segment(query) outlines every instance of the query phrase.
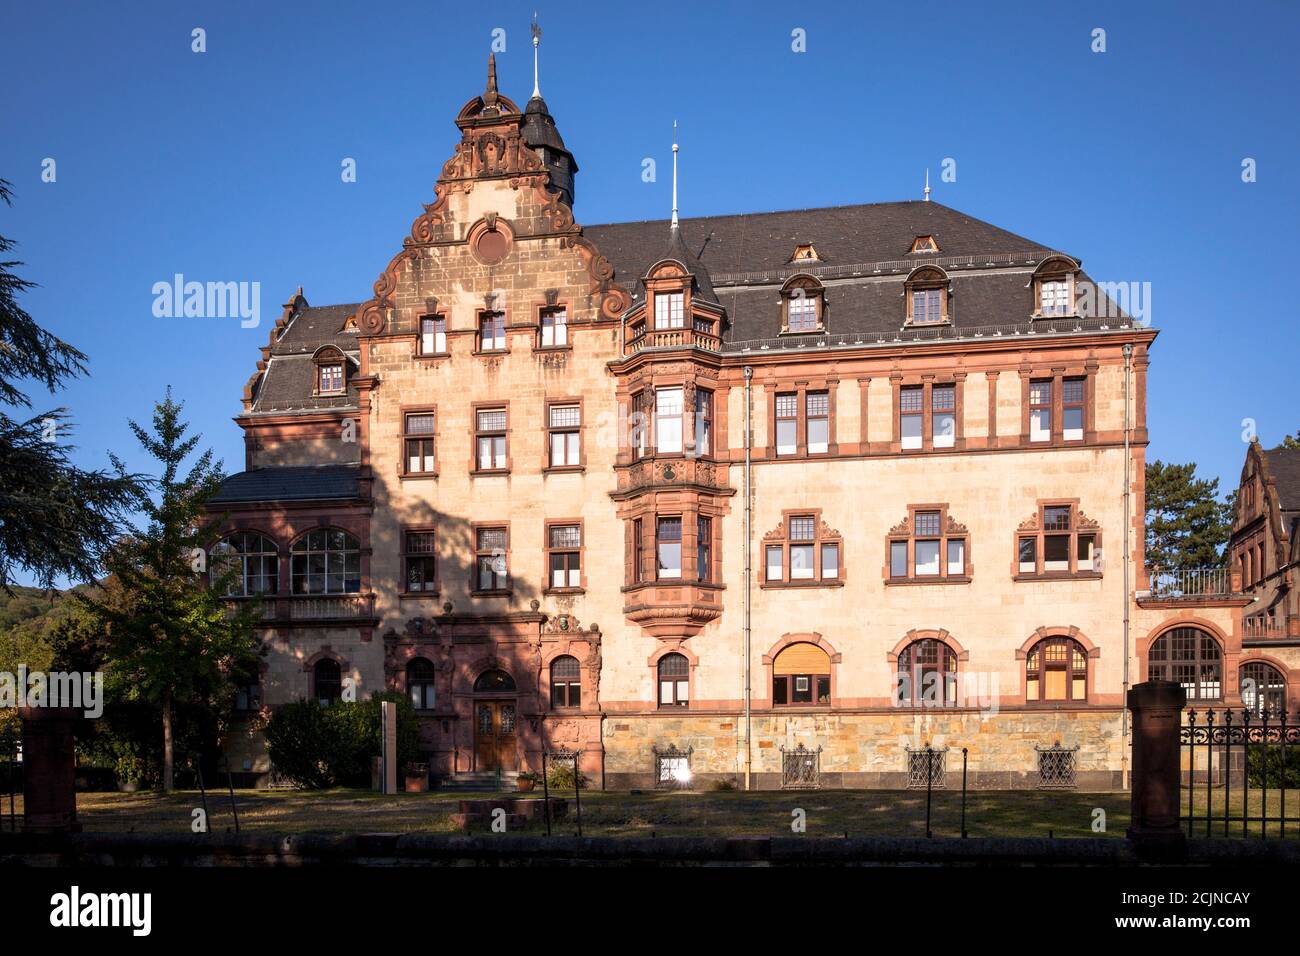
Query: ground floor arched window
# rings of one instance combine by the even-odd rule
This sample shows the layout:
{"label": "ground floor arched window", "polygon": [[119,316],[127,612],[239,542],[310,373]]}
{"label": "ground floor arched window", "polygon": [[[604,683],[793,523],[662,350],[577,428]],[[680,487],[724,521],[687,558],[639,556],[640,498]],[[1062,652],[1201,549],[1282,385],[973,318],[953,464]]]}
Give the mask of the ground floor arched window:
{"label": "ground floor arched window", "polygon": [[1286,701],[1286,679],[1280,670],[1265,662],[1259,661],[1251,661],[1242,664],[1239,671],[1240,681],[1240,693],[1243,705],[1252,717],[1278,717],[1284,712]]}
{"label": "ground floor arched window", "polygon": [[316,662],[313,669],[313,695],[321,706],[327,707],[339,701],[342,690],[342,679],[340,666],[338,662],[329,658],[324,658]]}
{"label": "ground floor arched window", "polygon": [[1081,644],[1071,637],[1048,637],[1033,646],[1026,657],[1026,698],[1027,702],[1085,701],[1087,697],[1087,655]]}
{"label": "ground floor arched window", "polygon": [[773,706],[829,705],[831,701],[830,657],[822,647],[808,642],[793,643],[780,651],[773,661],[772,698]]}
{"label": "ground floor arched window", "polygon": [[1222,651],[1215,638],[1202,629],[1192,626],[1182,626],[1165,632],[1152,643],[1148,657],[1148,680],[1162,680],[1178,683],[1185,689],[1188,700],[1222,700]]}
{"label": "ground floor arched window", "polygon": [[898,662],[896,702],[903,706],[955,706],[957,687],[957,655],[947,644],[931,637],[910,643],[899,655]]}

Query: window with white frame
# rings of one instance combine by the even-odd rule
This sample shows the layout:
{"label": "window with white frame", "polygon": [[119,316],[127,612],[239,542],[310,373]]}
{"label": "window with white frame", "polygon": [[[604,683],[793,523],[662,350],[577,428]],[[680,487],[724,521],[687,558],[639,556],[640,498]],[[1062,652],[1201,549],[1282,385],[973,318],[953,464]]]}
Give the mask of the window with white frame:
{"label": "window with white frame", "polygon": [[506,442],[507,422],[507,413],[504,408],[496,409],[479,409],[476,414],[477,466],[481,470],[504,470],[507,466]]}
{"label": "window with white frame", "polygon": [[550,571],[550,587],[558,589],[581,588],[581,568],[582,530],[579,524],[553,524],[548,529],[548,560]]}
{"label": "window with white frame", "polygon": [[567,310],[562,307],[541,310],[541,347],[562,347],[568,344],[567,333]]}
{"label": "window with white frame", "polygon": [[574,467],[581,464],[581,407],[576,404],[550,405],[548,409],[549,461],[551,467]]}
{"label": "window with white frame", "polygon": [[680,453],[683,449],[683,388],[679,387],[656,388],[655,428],[656,432],[656,452],[661,453]]}
{"label": "window with white frame", "polygon": [[655,329],[677,329],[684,328],[684,293],[680,292],[655,293]]}
{"label": "window with white frame", "polygon": [[442,354],[447,352],[446,339],[446,321],[444,317],[438,316],[427,316],[420,319],[420,352],[425,355]]}

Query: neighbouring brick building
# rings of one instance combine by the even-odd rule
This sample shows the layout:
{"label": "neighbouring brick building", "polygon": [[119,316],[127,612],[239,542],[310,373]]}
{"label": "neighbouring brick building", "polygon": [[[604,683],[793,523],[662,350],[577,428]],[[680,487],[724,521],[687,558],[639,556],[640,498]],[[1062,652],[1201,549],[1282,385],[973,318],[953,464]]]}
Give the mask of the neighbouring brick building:
{"label": "neighbouring brick building", "polygon": [[[597,786],[621,787],[727,778],[775,788],[801,763],[782,756],[799,745],[819,754],[824,785],[905,786],[915,748],[967,748],[975,786],[1034,786],[1041,747],[1072,748],[1080,786],[1118,786],[1125,769],[1123,688],[1153,673],[1181,680],[1196,698],[1237,704],[1245,604],[1236,571],[1149,582],[1141,568],[1148,351],[1157,334],[1119,314],[1082,314],[1089,281],[1076,258],[927,200],[583,227],[573,217],[576,164],[539,95],[522,110],[498,91],[492,65],[487,88],[455,117],[461,135],[428,203],[362,303],[312,307],[300,290],[284,307],[242,396],[247,470],[230,478],[212,508],[227,515],[232,536],[220,547],[244,563],[242,595],[263,597],[270,651],[261,682],[240,694],[246,706],[390,688],[410,694],[421,714],[423,744],[436,775],[539,767],[541,750],[575,750]],[[243,740],[249,770],[268,769],[252,733]]]}

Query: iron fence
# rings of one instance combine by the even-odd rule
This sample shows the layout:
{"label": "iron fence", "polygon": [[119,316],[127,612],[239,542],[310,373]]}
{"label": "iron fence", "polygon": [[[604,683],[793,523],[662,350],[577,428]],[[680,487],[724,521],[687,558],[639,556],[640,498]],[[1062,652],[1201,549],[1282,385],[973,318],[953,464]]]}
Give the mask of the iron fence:
{"label": "iron fence", "polygon": [[908,789],[946,789],[946,763],[947,747],[936,749],[928,746],[920,749],[906,748],[908,763]]}
{"label": "iron fence", "polygon": [[822,750],[820,746],[815,750],[809,750],[801,743],[795,748],[789,751],[782,745],[782,789],[819,789],[821,785],[820,774],[820,757]]}
{"label": "iron fence", "polygon": [[1232,594],[1231,577],[1228,568],[1196,568],[1164,571],[1153,570],[1150,575],[1150,597],[1157,600],[1175,600]]}
{"label": "iron fence", "polygon": [[1189,711],[1180,732],[1181,814],[1189,836],[1300,837],[1300,793],[1287,793],[1300,790],[1300,726],[1290,722],[1285,709],[1279,713],[1224,710]]}

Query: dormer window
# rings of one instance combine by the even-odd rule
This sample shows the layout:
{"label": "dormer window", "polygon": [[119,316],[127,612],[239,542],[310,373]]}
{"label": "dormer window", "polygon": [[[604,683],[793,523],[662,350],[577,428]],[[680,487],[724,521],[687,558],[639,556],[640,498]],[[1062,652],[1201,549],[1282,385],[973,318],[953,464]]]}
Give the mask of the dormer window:
{"label": "dormer window", "polygon": [[782,333],[802,333],[823,331],[823,319],[824,291],[819,281],[810,276],[803,275],[793,277],[782,287],[783,312]]}
{"label": "dormer window", "polygon": [[314,355],[315,375],[315,395],[342,395],[346,389],[346,359],[342,351],[334,346],[324,346]]}
{"label": "dormer window", "polygon": [[796,248],[789,261],[790,263],[809,262],[815,262],[821,259],[812,244],[800,244]]}
{"label": "dormer window", "polygon": [[945,272],[937,267],[923,266],[914,270],[905,283],[906,307],[905,325],[933,325],[944,324],[949,321],[949,281]]}
{"label": "dormer window", "polygon": [[654,295],[655,313],[655,329],[678,329],[683,328],[685,323],[684,292],[667,292]]}
{"label": "dormer window", "polygon": [[340,393],[344,390],[344,379],[343,364],[322,364],[319,368],[319,392],[323,394]]}
{"label": "dormer window", "polygon": [[1045,316],[1061,316],[1069,314],[1070,310],[1069,301],[1069,279],[1062,278],[1045,280],[1040,283],[1039,313]]}
{"label": "dormer window", "polygon": [[1079,265],[1067,256],[1055,255],[1044,260],[1036,269],[1033,280],[1033,316],[1038,317],[1053,317],[1072,316],[1077,313],[1075,301],[1075,277]]}
{"label": "dormer window", "polygon": [[914,238],[910,251],[912,254],[923,253],[937,253],[940,251],[936,241],[932,235],[922,235]]}

